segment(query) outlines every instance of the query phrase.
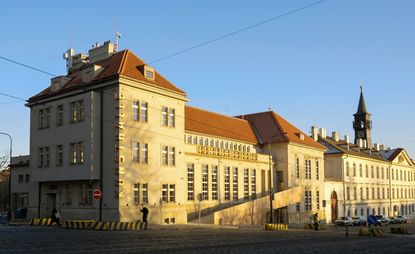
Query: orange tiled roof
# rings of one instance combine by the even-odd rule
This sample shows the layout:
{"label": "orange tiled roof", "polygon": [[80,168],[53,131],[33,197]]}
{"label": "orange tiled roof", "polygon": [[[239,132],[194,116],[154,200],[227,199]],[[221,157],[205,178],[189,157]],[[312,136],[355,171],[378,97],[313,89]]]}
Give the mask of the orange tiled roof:
{"label": "orange tiled roof", "polygon": [[38,94],[30,98],[28,102],[33,102],[40,99],[46,98],[53,95],[62,93],[81,87],[92,85],[97,81],[101,81],[110,78],[118,76],[124,76],[149,83],[148,84],[185,95],[185,92],[178,88],[162,76],[157,72],[155,72],[155,79],[151,80],[144,77],[144,67],[145,63],[131,52],[129,50],[125,50],[116,53],[106,59],[93,63],[102,66],[104,69],[94,80],[88,83],[82,83],[82,70],[92,65],[88,64],[81,68],[72,72],[66,76],[69,80],[61,89],[56,92],[51,91],[50,86]]}
{"label": "orange tiled roof", "polygon": [[[238,117],[248,120],[258,133],[262,144],[269,143],[284,143],[293,142],[325,150],[326,148],[314,140],[276,113],[272,111],[263,112],[239,116]],[[302,135],[303,139],[300,139]]]}
{"label": "orange tiled roof", "polygon": [[250,125],[248,121],[212,112],[189,106],[185,106],[185,130],[187,131],[206,134],[237,140],[244,141],[250,143],[257,144],[258,141],[253,130]]}

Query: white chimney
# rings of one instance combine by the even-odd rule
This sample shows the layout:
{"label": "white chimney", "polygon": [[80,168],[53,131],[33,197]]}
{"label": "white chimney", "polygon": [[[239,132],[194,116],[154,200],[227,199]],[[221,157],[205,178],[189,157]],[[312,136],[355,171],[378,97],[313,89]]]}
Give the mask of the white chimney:
{"label": "white chimney", "polygon": [[316,126],[312,126],[311,129],[312,137],[314,140],[315,141],[319,140],[318,139],[318,127]]}
{"label": "white chimney", "polygon": [[382,151],[384,150],[384,144],[380,144],[379,146],[379,150]]}
{"label": "white chimney", "polygon": [[332,139],[337,142],[339,142],[339,133],[337,131],[333,131],[332,134]]}
{"label": "white chimney", "polygon": [[363,141],[360,137],[357,141],[357,144],[359,148],[362,148],[363,146]]}
{"label": "white chimney", "polygon": [[345,141],[348,145],[350,142],[350,140],[349,135],[345,135],[344,138]]}
{"label": "white chimney", "polygon": [[377,143],[375,143],[374,146],[374,150],[376,151],[380,151],[380,145]]}
{"label": "white chimney", "polygon": [[105,41],[103,45],[99,46],[99,44],[96,44],[95,47],[89,50],[89,63],[94,63],[101,60],[105,59],[109,57],[113,54],[114,54],[114,44],[112,44],[108,41]]}
{"label": "white chimney", "polygon": [[322,138],[326,138],[327,136],[327,130],[324,128],[320,128],[320,134]]}

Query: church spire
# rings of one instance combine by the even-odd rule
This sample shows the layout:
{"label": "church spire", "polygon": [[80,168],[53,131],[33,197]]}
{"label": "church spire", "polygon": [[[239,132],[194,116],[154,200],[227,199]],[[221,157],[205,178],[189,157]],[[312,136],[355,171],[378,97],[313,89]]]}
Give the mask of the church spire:
{"label": "church spire", "polygon": [[366,114],[367,112],[364,99],[363,92],[363,81],[361,81],[360,90],[361,90],[359,102],[357,112],[356,112],[357,114],[361,113],[362,114]]}

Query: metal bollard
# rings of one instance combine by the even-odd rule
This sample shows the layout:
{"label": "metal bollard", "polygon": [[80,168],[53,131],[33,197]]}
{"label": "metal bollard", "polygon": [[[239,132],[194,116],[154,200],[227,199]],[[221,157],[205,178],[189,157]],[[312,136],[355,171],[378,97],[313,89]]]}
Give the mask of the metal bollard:
{"label": "metal bollard", "polygon": [[348,238],[349,237],[349,233],[348,224],[345,225],[346,227],[345,237]]}

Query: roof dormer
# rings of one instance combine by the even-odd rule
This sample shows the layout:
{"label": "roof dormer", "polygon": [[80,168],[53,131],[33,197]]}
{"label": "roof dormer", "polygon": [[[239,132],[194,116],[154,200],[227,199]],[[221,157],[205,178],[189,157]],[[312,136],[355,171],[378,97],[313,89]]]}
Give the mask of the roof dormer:
{"label": "roof dormer", "polygon": [[155,72],[154,68],[151,67],[147,65],[145,65],[144,68],[144,73],[143,73],[145,78],[151,80],[155,80]]}

